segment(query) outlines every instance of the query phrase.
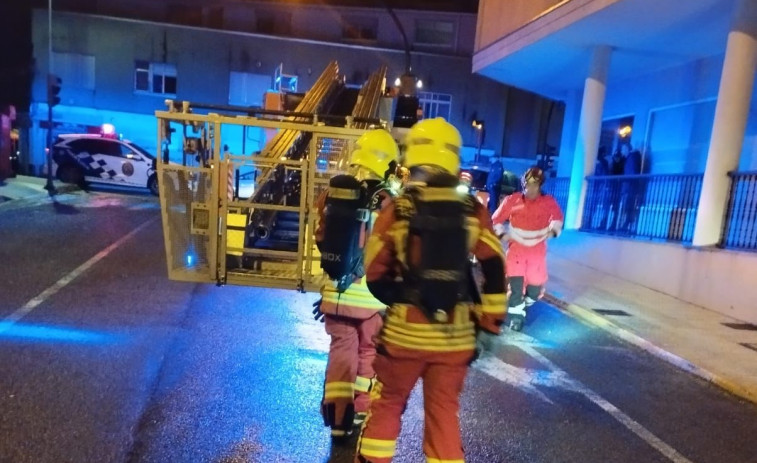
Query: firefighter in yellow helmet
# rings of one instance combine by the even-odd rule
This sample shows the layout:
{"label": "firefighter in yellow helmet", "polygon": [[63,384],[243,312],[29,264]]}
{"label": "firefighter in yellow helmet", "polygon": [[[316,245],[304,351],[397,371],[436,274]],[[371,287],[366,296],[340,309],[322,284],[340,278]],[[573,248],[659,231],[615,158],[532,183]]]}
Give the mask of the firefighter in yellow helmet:
{"label": "firefighter in yellow helmet", "polygon": [[[403,193],[381,210],[367,244],[365,254],[366,275],[369,289],[376,298],[388,306],[374,364],[376,379],[369,413],[360,436],[356,462],[389,463],[392,459],[400,430],[401,416],[410,393],[419,378],[423,378],[424,392],[425,426],[423,450],[428,461],[462,462],[464,458],[459,427],[459,398],[469,365],[476,355],[478,347],[499,333],[506,309],[503,250],[494,234],[487,210],[469,194],[457,191],[461,141],[459,132],[442,118],[418,121],[408,132],[404,165],[410,169],[410,179]],[[484,282],[480,292],[473,282],[470,273],[470,254],[480,261]]]}
{"label": "firefighter in yellow helmet", "polygon": [[387,307],[371,295],[364,282],[363,249],[372,221],[372,216],[392,195],[389,185],[393,180],[398,154],[397,144],[387,131],[378,129],[366,132],[357,140],[349,161],[348,174],[335,176],[330,181],[329,188],[321,195],[316,203],[319,219],[315,232],[317,244],[321,253],[321,266],[331,279],[321,290],[321,298],[315,305],[314,316],[323,321],[331,340],[321,407],[325,425],[330,427],[332,438],[341,440],[350,434],[354,426],[362,423],[368,408],[370,390],[374,375],[372,364],[375,356],[375,338],[382,325],[381,313]]}

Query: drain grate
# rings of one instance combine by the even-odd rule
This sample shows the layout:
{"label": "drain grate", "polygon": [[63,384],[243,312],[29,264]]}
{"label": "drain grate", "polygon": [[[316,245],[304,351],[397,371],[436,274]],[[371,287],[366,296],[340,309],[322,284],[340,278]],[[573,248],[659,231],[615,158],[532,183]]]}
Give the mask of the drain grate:
{"label": "drain grate", "polygon": [[722,325],[730,328],[738,330],[751,331],[757,331],[757,325],[755,325],[748,323],[722,323]]}
{"label": "drain grate", "polygon": [[757,343],[740,343],[740,345],[756,352],[757,352]]}
{"label": "drain grate", "polygon": [[599,309],[592,309],[597,313],[602,315],[613,316],[631,316],[630,314],[622,310]]}

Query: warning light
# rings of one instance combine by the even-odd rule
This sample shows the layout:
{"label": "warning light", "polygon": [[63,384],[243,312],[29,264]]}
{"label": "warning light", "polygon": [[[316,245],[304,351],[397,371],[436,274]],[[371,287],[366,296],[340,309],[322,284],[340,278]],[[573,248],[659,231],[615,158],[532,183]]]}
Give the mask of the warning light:
{"label": "warning light", "polygon": [[619,128],[618,133],[622,139],[626,137],[632,132],[632,127],[629,125],[627,125],[620,128]]}
{"label": "warning light", "polygon": [[112,124],[106,123],[101,126],[101,135],[106,138],[117,138],[117,136],[114,125]]}

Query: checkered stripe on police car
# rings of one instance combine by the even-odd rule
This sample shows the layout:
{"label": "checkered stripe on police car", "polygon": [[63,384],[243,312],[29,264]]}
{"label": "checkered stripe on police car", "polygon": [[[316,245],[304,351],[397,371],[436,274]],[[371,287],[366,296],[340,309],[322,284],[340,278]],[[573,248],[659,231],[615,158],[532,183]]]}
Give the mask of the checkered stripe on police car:
{"label": "checkered stripe on police car", "polygon": [[99,176],[105,179],[110,178],[114,178],[118,173],[111,169],[106,169],[108,163],[102,159],[98,160],[95,159],[89,154],[80,156],[80,160],[88,166],[90,170],[90,175],[95,176]]}

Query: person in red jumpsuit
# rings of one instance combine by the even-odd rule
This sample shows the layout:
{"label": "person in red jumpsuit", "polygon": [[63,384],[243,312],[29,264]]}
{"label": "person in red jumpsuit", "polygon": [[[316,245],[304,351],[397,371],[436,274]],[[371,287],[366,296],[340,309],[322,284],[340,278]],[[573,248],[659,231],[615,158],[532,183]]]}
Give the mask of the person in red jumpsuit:
{"label": "person in red jumpsuit", "polygon": [[[543,294],[544,286],[547,281],[546,239],[560,235],[564,219],[563,213],[556,201],[551,195],[541,193],[541,188],[545,180],[544,172],[539,167],[532,167],[526,171],[522,179],[523,192],[507,196],[491,217],[497,234],[507,244],[506,265],[510,293],[508,305],[508,325],[512,330],[521,331],[525,323],[528,308],[536,302]],[[505,223],[509,223],[509,228],[505,228]]]}

